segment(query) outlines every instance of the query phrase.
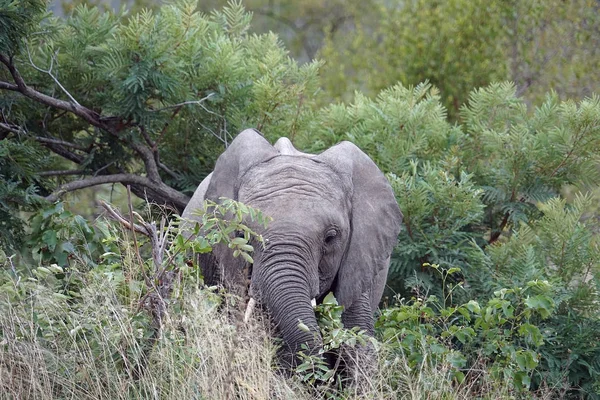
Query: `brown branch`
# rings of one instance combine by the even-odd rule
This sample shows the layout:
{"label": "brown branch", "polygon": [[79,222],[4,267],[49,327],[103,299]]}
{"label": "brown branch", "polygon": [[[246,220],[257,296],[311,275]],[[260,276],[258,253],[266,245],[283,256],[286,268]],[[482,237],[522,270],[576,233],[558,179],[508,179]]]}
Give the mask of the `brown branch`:
{"label": "brown branch", "polygon": [[507,212],[504,217],[500,225],[496,231],[492,233],[488,242],[488,244],[492,244],[496,242],[498,240],[507,224],[508,224],[508,220],[510,216],[510,212]]}
{"label": "brown branch", "polygon": [[146,142],[150,147],[154,148],[156,144],[153,142],[144,126],[142,125],[140,125],[138,126],[141,133]]}
{"label": "brown branch", "polygon": [[6,66],[14,80],[17,86],[0,81],[0,89],[14,90],[33,100],[52,107],[72,112],[92,125],[105,130],[111,131],[110,127],[101,122],[97,113],[83,106],[62,100],[57,99],[39,92],[33,89],[26,84],[19,72],[15,66],[12,59],[0,54],[0,62]]}
{"label": "brown branch", "polygon": [[126,219],[117,211],[110,206],[109,204],[102,200],[100,200],[100,205],[108,212],[111,217],[126,227],[126,228],[139,233],[149,236],[150,234],[146,226],[140,225]]}
{"label": "brown branch", "polygon": [[112,175],[108,175],[91,177],[81,180],[70,182],[60,186],[51,194],[45,198],[48,201],[53,202],[59,199],[65,193],[81,189],[109,183],[117,183],[138,185],[145,186],[151,186],[153,183],[148,178],[131,174],[114,174]]}
{"label": "brown branch", "polygon": [[0,82],[0,89],[14,91],[19,91],[18,86],[7,82],[1,81]]}
{"label": "brown branch", "polygon": [[166,172],[168,174],[172,177],[176,179],[180,178],[179,177],[179,175],[173,171],[164,164],[161,162],[159,162],[159,168]]}
{"label": "brown branch", "polygon": [[39,173],[38,174],[38,175],[43,176],[58,176],[77,175],[81,175],[85,174],[85,170],[51,170],[49,171],[43,171]]}
{"label": "brown branch", "polygon": [[158,150],[158,145],[159,143],[162,139],[166,132],[168,127],[173,120],[181,110],[181,106],[180,106],[175,109],[170,118],[165,124],[152,148],[154,150],[153,151],[157,152]]}
{"label": "brown branch", "polygon": [[[9,71],[16,84],[0,82],[0,89],[15,91],[36,102],[58,109],[70,112],[95,127],[105,131],[129,147],[138,154],[144,163],[147,177],[128,174],[120,174],[94,177],[83,181],[71,182],[60,187],[58,191],[47,197],[51,201],[57,200],[63,193],[104,183],[115,183],[130,184],[132,190],[138,197],[147,198],[158,203],[167,203],[182,211],[190,200],[187,196],[167,185],[161,180],[157,163],[151,149],[141,143],[124,139],[118,132],[131,124],[117,125],[122,121],[118,118],[102,117],[98,113],[83,106],[57,99],[39,92],[27,85],[14,64],[13,59],[0,54],[0,63],[4,64]],[[83,157],[67,151],[64,147],[49,143],[45,143],[52,151],[78,164],[83,163]],[[195,102],[203,107],[200,101]]]}
{"label": "brown branch", "polygon": [[37,141],[41,143],[48,144],[53,144],[62,146],[72,148],[86,152],[90,151],[86,147],[70,142],[62,140],[56,139],[37,136],[32,137]]}
{"label": "brown branch", "polygon": [[21,134],[26,133],[19,128],[21,127],[17,127],[13,125],[2,123],[0,123],[0,129],[6,131],[10,133]]}
{"label": "brown branch", "polygon": [[43,145],[51,151],[60,156],[64,158],[77,164],[82,164],[85,158],[82,156],[68,150],[65,147],[51,143],[43,143]]}

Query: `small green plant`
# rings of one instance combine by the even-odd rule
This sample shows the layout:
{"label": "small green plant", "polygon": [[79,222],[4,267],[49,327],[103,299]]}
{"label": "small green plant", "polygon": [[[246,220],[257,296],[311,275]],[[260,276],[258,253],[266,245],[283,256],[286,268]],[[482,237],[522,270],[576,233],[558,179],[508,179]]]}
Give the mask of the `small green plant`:
{"label": "small green plant", "polygon": [[[544,336],[537,325],[554,313],[553,288],[547,281],[530,281],[523,287],[506,288],[496,291],[490,299],[482,305],[475,299],[460,305],[447,305],[446,300],[458,286],[451,287],[442,301],[434,296],[415,298],[408,302],[401,301],[398,306],[383,310],[376,326],[385,344],[394,348],[407,359],[411,368],[417,369],[424,363],[448,365],[449,378],[461,383],[480,379],[478,374],[467,376],[471,367],[484,365],[489,372],[489,378],[501,385],[508,385],[518,391],[529,388],[532,376],[539,362],[539,348],[544,344]],[[438,265],[427,265],[441,274],[444,282],[449,275],[459,273],[459,268],[441,271]]]}
{"label": "small green plant", "polygon": [[[173,390],[179,383],[154,372],[155,368],[167,368],[162,373],[173,373],[175,379],[186,379],[176,374],[195,374],[205,360],[189,343],[194,341],[194,330],[203,329],[196,320],[202,319],[191,311],[197,308],[215,314],[218,305],[228,307],[231,299],[215,288],[202,288],[201,275],[196,267],[187,264],[186,251],[199,249],[199,244],[206,243],[202,250],[221,242],[244,255],[253,251],[247,243],[252,240],[260,243],[261,238],[244,223],[248,219],[266,224],[268,219],[259,212],[234,201],[224,201],[222,205],[209,204],[203,219],[207,221],[196,233],[203,233],[194,239],[182,239],[176,221],[147,222],[135,211],[129,213],[136,219],[130,220],[105,203],[108,214],[121,223],[120,227],[109,221],[98,221],[93,225],[67,212],[58,204],[33,219],[35,227],[32,240],[41,242],[37,268],[28,268],[20,265],[15,257],[4,256],[0,261],[0,370],[17,374],[21,365],[34,365],[43,373],[35,383],[20,378],[0,386],[0,391],[14,394],[15,399],[32,390],[45,391],[44,381],[55,382],[49,396],[40,392],[38,397],[71,397],[75,393],[94,392],[96,387],[108,387],[107,392],[93,398],[128,398],[137,391],[147,398],[156,380],[166,380],[164,390]],[[221,334],[232,341],[228,346],[238,346],[233,337],[237,327],[230,321],[223,326]],[[235,231],[243,232],[246,243],[236,242]],[[132,389],[121,394],[111,381]],[[159,359],[162,351],[168,351],[167,359]],[[183,363],[179,365],[168,365],[169,360]],[[62,258],[62,250],[70,252],[66,258]],[[31,349],[35,354],[23,353],[24,349]],[[75,243],[66,248],[60,243]],[[195,397],[189,393],[178,398]]]}
{"label": "small green plant", "polygon": [[179,250],[191,250],[199,254],[211,252],[213,244],[224,243],[233,251],[234,258],[240,256],[250,263],[254,263],[250,253],[254,250],[250,241],[264,242],[262,236],[249,227],[251,223],[266,227],[272,218],[264,215],[258,210],[231,199],[222,198],[219,203],[208,200],[204,201],[203,207],[195,211],[194,216],[198,218],[199,222],[193,222],[193,240],[187,239],[180,235],[176,238],[175,244]]}
{"label": "small green plant", "polygon": [[[342,321],[343,306],[339,305],[333,293],[329,293],[315,309],[323,343],[322,349],[316,354],[310,355],[305,352],[299,353],[302,363],[296,367],[296,372],[302,381],[316,386],[322,395],[329,399],[340,398],[337,390],[342,387],[342,381],[339,373],[342,365],[343,349],[350,348],[354,349],[358,346],[365,346],[369,344],[376,346],[377,342],[374,338],[368,336],[366,332],[357,327],[349,329],[344,327]],[[309,330],[302,323],[299,328]],[[332,366],[329,360],[334,360]]]}

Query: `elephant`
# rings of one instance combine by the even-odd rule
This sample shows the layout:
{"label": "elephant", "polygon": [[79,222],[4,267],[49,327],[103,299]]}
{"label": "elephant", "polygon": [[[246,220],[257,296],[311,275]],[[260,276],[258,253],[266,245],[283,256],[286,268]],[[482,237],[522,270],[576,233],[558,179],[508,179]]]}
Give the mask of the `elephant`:
{"label": "elephant", "polygon": [[298,350],[315,354],[323,347],[314,310],[315,303],[321,302],[329,292],[333,292],[339,304],[343,306],[342,322],[346,328],[357,327],[374,336],[374,315],[383,294],[391,255],[400,230],[402,215],[389,182],[373,161],[353,143],[344,141],[317,155],[299,152],[287,138],[281,137],[273,147],[258,131],[248,128],[239,134],[219,157],[212,173],[199,185],[181,217],[189,224],[200,220],[195,211],[208,199],[217,202],[221,198],[230,198],[258,209],[273,220],[259,232],[264,238],[263,245],[254,246],[253,265],[247,267],[241,257],[234,258],[227,246],[216,246],[200,263],[207,284],[220,284],[241,294],[247,289],[251,304],[260,303],[272,320],[283,340],[281,362],[290,369],[300,363]]}

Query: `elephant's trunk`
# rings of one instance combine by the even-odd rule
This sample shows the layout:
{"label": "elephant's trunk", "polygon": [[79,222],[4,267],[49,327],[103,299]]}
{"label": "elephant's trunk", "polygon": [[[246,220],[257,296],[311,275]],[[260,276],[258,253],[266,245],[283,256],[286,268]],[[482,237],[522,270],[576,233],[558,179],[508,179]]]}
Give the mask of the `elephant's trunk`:
{"label": "elephant's trunk", "polygon": [[[262,278],[262,298],[281,334],[284,341],[284,346],[280,361],[287,367],[295,368],[301,361],[298,357],[298,352],[302,351],[306,354],[316,354],[322,346],[322,341],[313,307],[311,303],[310,285],[308,281],[306,264],[302,262],[288,261],[270,262],[262,265],[261,272],[265,274]],[[307,346],[308,350],[303,348],[303,343]]]}

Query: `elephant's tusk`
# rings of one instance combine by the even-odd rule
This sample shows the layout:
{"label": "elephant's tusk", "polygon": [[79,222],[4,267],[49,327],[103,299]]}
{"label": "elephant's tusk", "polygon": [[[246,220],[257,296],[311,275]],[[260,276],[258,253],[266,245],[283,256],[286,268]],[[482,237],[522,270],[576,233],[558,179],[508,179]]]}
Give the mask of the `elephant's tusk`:
{"label": "elephant's tusk", "polygon": [[311,304],[313,308],[315,308],[317,304],[316,301],[316,300],[314,297],[311,301]]}
{"label": "elephant's tusk", "polygon": [[254,298],[250,298],[249,302],[248,302],[244,317],[244,323],[248,323],[256,304],[256,300]]}

